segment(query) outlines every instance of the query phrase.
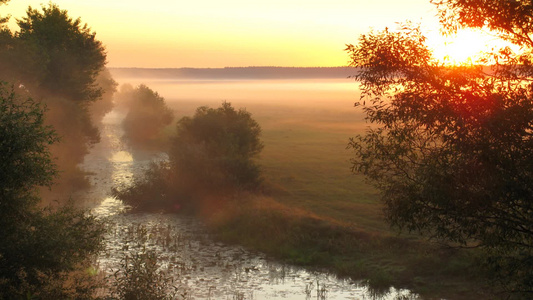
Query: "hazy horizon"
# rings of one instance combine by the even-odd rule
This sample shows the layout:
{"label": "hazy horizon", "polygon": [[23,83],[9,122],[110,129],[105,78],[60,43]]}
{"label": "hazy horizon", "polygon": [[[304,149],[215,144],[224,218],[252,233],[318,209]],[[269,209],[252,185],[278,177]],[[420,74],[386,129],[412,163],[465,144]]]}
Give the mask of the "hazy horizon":
{"label": "hazy horizon", "polygon": [[[425,0],[411,0],[398,2],[393,0],[363,1],[334,0],[326,2],[313,2],[298,0],[270,1],[254,1],[232,0],[224,2],[201,0],[190,2],[155,0],[148,4],[143,1],[128,1],[120,0],[110,1],[98,0],[87,2],[68,0],[54,0],[55,4],[67,11],[73,19],[81,18],[96,34],[96,38],[105,44],[109,67],[178,68],[182,67],[203,68],[216,68],[228,66],[265,66],[326,67],[347,65],[349,58],[344,50],[347,44],[356,43],[358,36],[374,28],[378,30],[396,27],[396,22],[410,20],[427,24],[426,28],[437,28],[436,8]],[[12,1],[0,7],[0,15],[12,14],[9,25],[13,30],[17,28],[15,20],[24,16],[28,6],[38,10],[44,2],[40,0]]]}

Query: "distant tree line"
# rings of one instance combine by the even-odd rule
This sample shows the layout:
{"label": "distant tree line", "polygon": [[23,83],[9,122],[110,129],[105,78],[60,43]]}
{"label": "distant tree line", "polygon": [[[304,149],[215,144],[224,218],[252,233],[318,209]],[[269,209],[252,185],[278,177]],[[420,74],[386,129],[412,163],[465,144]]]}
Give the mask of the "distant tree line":
{"label": "distant tree line", "polygon": [[112,73],[118,76],[122,76],[142,78],[150,77],[157,78],[176,78],[199,79],[241,79],[245,80],[256,79],[307,79],[320,78],[344,79],[352,75],[353,69],[349,67],[228,67],[224,68],[161,68],[157,69],[153,68],[112,68]]}

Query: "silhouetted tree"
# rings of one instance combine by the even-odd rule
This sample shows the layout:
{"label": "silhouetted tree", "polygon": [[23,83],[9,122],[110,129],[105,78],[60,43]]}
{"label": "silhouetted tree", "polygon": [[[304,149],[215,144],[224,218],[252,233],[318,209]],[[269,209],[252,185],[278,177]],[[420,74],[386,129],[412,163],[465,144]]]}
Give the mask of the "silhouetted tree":
{"label": "silhouetted tree", "polygon": [[[7,24],[11,16],[0,16],[0,78],[4,79],[4,80],[9,78],[11,74],[11,69],[13,65],[13,59],[9,56],[12,52],[11,49],[13,46],[13,35]],[[3,0],[0,3],[0,7],[8,2]]]}
{"label": "silhouetted tree", "polygon": [[485,28],[490,29],[492,33],[507,41],[511,42],[516,45],[524,46],[529,48],[533,47],[533,40],[530,38],[533,31],[533,22],[531,16],[533,16],[533,6],[530,1],[518,0],[508,0],[504,1],[498,0],[431,0],[432,3],[436,4],[439,10],[439,15],[441,23],[448,32],[453,32],[460,28]]}
{"label": "silhouetted tree", "polygon": [[96,39],[96,34],[86,25],[82,25],[80,18],[74,20],[68,16],[68,11],[60,9],[57,5],[51,3],[47,6],[42,6],[42,12],[36,9],[28,8],[26,17],[16,21],[21,30],[16,33],[16,38],[22,41],[24,45],[35,52],[34,57],[35,65],[27,69],[22,78],[32,78],[39,92],[80,102],[88,102],[97,100],[101,95],[101,90],[96,83],[97,76],[105,66],[106,58],[105,50],[101,42]]}
{"label": "silhouetted tree", "polygon": [[49,209],[40,209],[38,205],[37,187],[51,185],[57,174],[48,147],[59,140],[51,127],[44,125],[44,111],[41,105],[30,99],[19,98],[4,84],[0,84],[0,154],[0,241],[0,298],[5,299],[36,297],[44,299],[77,298],[91,293],[90,289],[85,289],[85,294],[81,293],[90,281],[78,285],[72,272],[101,248],[102,229],[93,217],[86,216],[85,212],[66,207],[55,210]]}
{"label": "silhouetted tree", "polygon": [[[21,30],[12,33],[5,25],[0,32],[0,79],[10,82],[30,93],[33,98],[47,105],[46,123],[54,126],[63,140],[60,146],[53,145],[51,150],[58,159],[57,163],[61,173],[61,186],[54,189],[68,190],[88,186],[83,172],[78,167],[88,150],[88,146],[99,141],[99,131],[94,121],[101,119],[103,113],[109,110],[111,102],[110,94],[114,92],[116,85],[110,76],[106,76],[104,67],[106,58],[105,49],[87,25],[83,25],[80,19],[72,19],[66,10],[61,10],[57,5],[50,3],[39,10],[29,7],[25,17],[16,21]],[[101,115],[93,118],[97,114]]]}
{"label": "silhouetted tree", "polygon": [[[0,28],[2,28],[6,26],[5,22],[6,23],[7,23],[9,19],[9,15],[8,17],[1,17],[0,15]],[[7,3],[8,2],[10,1],[8,0],[0,0],[0,6]]]}
{"label": "silhouetted tree", "polygon": [[501,271],[499,277],[507,288],[514,291],[531,291],[533,286],[533,135],[533,87],[529,75],[532,71],[530,58],[533,46],[531,42],[533,11],[529,2],[521,1],[461,1],[442,1],[439,6],[447,29],[453,30],[462,26],[487,27],[499,31],[501,36],[524,47],[522,53],[515,54],[508,48],[487,52],[481,62],[492,66],[491,70],[480,65],[446,66],[434,59],[419,28],[408,25],[397,31],[372,32],[361,36],[356,46],[348,45],[347,49],[351,56],[353,66],[361,71],[354,77],[361,82],[362,97],[356,105],[362,106],[367,121],[374,124],[365,133],[352,139],[349,146],[356,152],[352,170],[364,173],[381,191],[386,207],[386,216],[392,225],[428,234],[433,237],[468,246],[480,246],[490,250],[492,263]]}

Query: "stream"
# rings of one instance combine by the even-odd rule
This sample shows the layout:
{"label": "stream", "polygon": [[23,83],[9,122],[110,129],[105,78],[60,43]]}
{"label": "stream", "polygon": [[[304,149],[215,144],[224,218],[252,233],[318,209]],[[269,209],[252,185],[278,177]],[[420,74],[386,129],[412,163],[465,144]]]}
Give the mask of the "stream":
{"label": "stream", "polygon": [[109,194],[113,186],[130,183],[134,175],[142,171],[152,160],[165,159],[165,155],[158,153],[133,153],[121,140],[122,131],[119,124],[124,116],[114,110],[104,118],[101,130],[101,142],[93,147],[85,159],[83,167],[90,174],[90,180],[93,188],[81,195],[83,201],[92,208],[92,213],[100,218],[104,218],[110,229],[106,235],[105,250],[98,259],[98,268],[109,273],[119,270],[124,253],[133,253],[142,249],[154,251],[158,254],[160,268],[172,279],[179,292],[179,298],[190,299],[331,299],[419,299],[417,295],[405,290],[391,289],[377,293],[367,288],[363,281],[338,278],[333,275],[286,264],[272,259],[263,254],[245,249],[243,247],[221,243],[212,238],[201,222],[191,217],[173,214],[134,213],[125,213],[125,208],[121,201],[113,198]]}

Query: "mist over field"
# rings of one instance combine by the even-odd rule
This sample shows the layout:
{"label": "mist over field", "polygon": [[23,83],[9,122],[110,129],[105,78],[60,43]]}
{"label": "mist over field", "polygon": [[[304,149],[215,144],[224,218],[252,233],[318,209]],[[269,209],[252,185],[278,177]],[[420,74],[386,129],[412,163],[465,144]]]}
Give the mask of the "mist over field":
{"label": "mist over field", "polygon": [[[533,290],[533,29],[533,8],[528,1],[357,1],[337,0],[320,3],[291,0],[278,1],[204,0],[177,2],[104,1],[47,3],[32,8],[18,1],[0,0],[0,299],[255,300],[306,300],[529,299]],[[421,14],[431,20],[397,23],[397,17]]]}
{"label": "mist over field", "polygon": [[[235,107],[247,109],[257,117],[265,117],[266,121],[283,123],[292,118],[308,122],[326,122],[339,123],[353,121],[353,115],[357,113],[353,108],[355,102],[360,98],[355,81],[350,77],[355,71],[351,68],[234,68],[240,70],[238,78],[231,72],[224,72],[228,69],[195,69],[201,76],[187,77],[183,75],[173,76],[174,72],[180,74],[181,69],[148,70],[144,69],[110,69],[118,83],[129,83],[134,85],[145,84],[157,91],[164,97],[168,104],[183,115],[193,111],[191,106],[198,105],[204,105],[215,106],[224,101],[231,102]],[[264,108],[279,112],[280,116],[269,116],[264,112]],[[265,76],[265,69],[267,74],[281,73],[281,76]],[[181,103],[185,107],[189,106],[188,111],[183,107],[179,108]],[[334,116],[338,111],[340,115]]]}

